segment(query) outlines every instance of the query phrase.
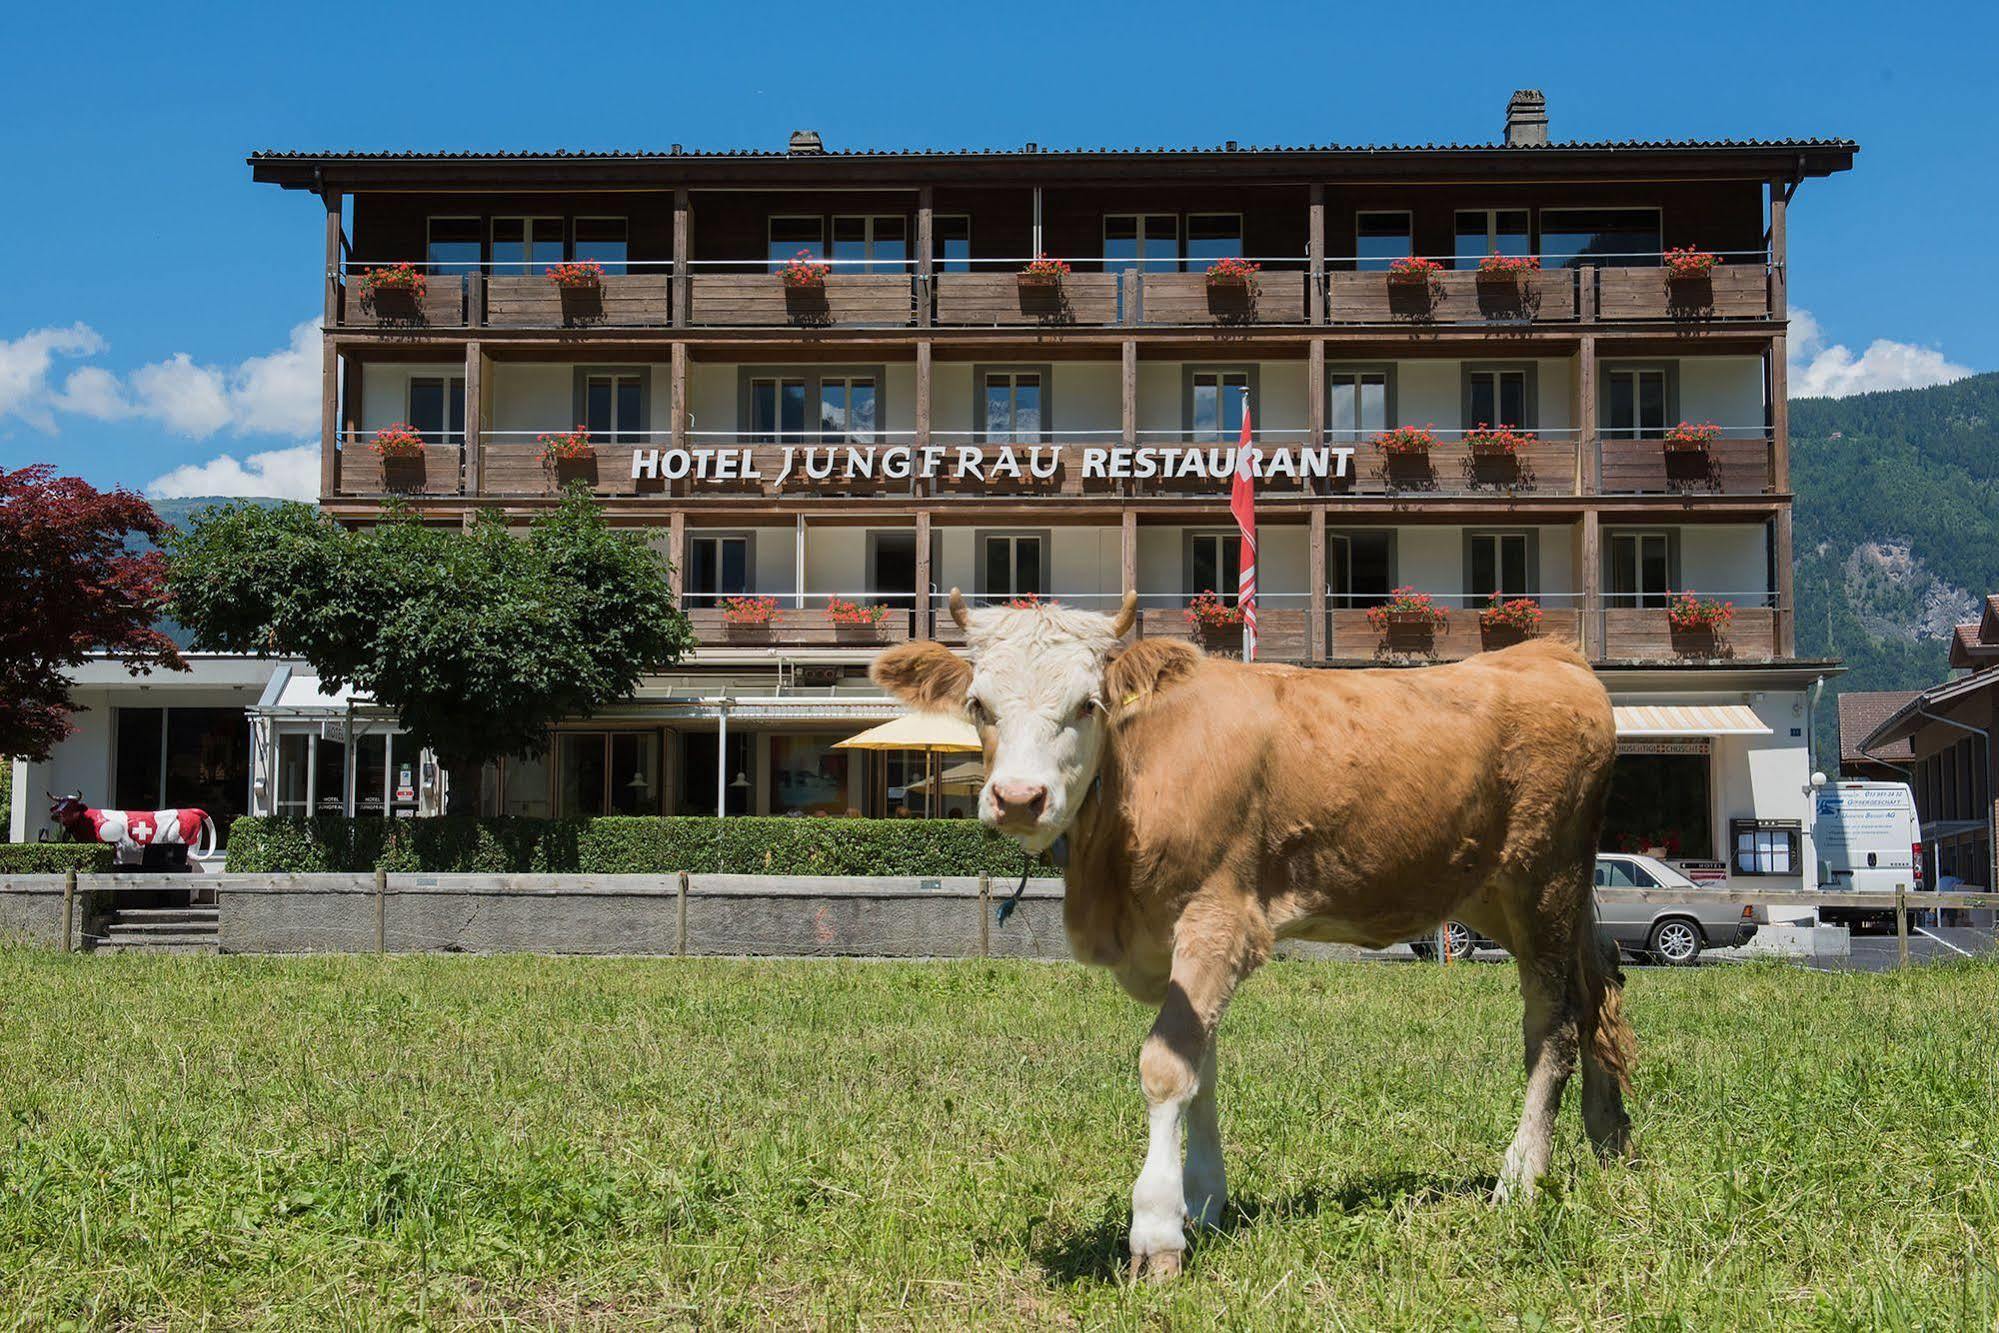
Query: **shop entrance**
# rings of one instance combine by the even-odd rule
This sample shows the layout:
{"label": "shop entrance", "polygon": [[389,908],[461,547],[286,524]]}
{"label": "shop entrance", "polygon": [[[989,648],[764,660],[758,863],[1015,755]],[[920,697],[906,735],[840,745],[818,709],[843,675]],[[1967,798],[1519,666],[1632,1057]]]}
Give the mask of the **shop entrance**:
{"label": "shop entrance", "polygon": [[1599,848],[1603,850],[1659,854],[1678,860],[1713,860],[1711,742],[1704,737],[1620,741],[1613,776],[1611,794]]}

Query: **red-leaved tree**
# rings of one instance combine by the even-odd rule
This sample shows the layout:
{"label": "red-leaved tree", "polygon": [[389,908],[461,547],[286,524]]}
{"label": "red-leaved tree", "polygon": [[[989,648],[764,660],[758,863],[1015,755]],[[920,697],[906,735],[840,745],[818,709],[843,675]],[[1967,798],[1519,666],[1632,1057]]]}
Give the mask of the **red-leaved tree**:
{"label": "red-leaved tree", "polygon": [[78,478],[57,475],[52,465],[38,464],[11,471],[0,467],[0,753],[41,759],[72,730],[68,716],[75,709],[65,671],[82,664],[93,651],[111,654],[137,675],[159,668],[188,670],[170,639],[153,626],[162,602],[165,556],[155,549],[138,555],[126,547],[128,534],[158,540],[166,527],[144,498],[121,489],[103,492]]}

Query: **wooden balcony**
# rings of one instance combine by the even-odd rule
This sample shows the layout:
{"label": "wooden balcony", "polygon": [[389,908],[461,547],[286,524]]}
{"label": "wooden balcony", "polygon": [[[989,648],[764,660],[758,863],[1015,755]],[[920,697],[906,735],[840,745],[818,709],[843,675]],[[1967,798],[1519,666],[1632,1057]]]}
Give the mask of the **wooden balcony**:
{"label": "wooden balcony", "polygon": [[[1139,636],[1146,638],[1163,638],[1194,642],[1211,656],[1241,658],[1242,632],[1239,626],[1220,630],[1210,630],[1191,624],[1181,608],[1145,608],[1139,613]],[[1307,637],[1309,613],[1302,608],[1259,607],[1258,624],[1258,657],[1263,660],[1302,661],[1309,656]]]}
{"label": "wooden balcony", "polygon": [[430,274],[425,280],[426,291],[421,296],[409,291],[394,290],[366,291],[360,279],[351,277],[345,287],[341,322],[348,328],[395,330],[462,329],[468,325],[466,277],[459,274]]}
{"label": "wooden balcony", "polygon": [[1365,609],[1341,607],[1328,612],[1327,658],[1337,661],[1371,661],[1390,665],[1453,661],[1522,641],[1526,637],[1552,637],[1579,644],[1582,615],[1578,609],[1543,605],[1543,618],[1538,636],[1527,636],[1514,631],[1482,631],[1477,607],[1451,608],[1446,625],[1436,626],[1422,624],[1375,627]]}
{"label": "wooden balcony", "polygon": [[1595,271],[1595,314],[1602,321],[1669,321],[1680,323],[1769,318],[1771,306],[1767,267],[1759,263],[1722,264],[1715,267],[1707,278],[1672,279],[1662,267],[1605,268]]}
{"label": "wooden balcony", "polygon": [[339,462],[339,494],[355,496],[456,495],[462,491],[463,449],[457,444],[426,444],[420,457],[383,457],[377,454],[364,439],[354,438],[341,450]]}
{"label": "wooden balcony", "polygon": [[1112,325],[1120,322],[1119,274],[1074,273],[1053,284],[1024,283],[1012,272],[937,273],[932,280],[935,292],[935,322],[941,325],[968,326],[1023,326]]}
{"label": "wooden balcony", "polygon": [[1772,607],[1736,607],[1732,624],[1723,631],[1683,633],[1672,628],[1665,608],[1606,608],[1600,612],[1601,634],[1596,638],[1593,656],[1603,660],[1676,663],[1763,662],[1778,660],[1781,655],[1779,611]]}
{"label": "wooden balcony", "polygon": [[1661,440],[1606,439],[1601,441],[1601,493],[1609,495],[1754,495],[1771,493],[1775,486],[1774,446],[1770,440],[1761,438],[1718,439],[1703,449],[1668,449]]}
{"label": "wooden balcony", "polygon": [[914,284],[910,275],[832,273],[822,284],[804,287],[787,286],[776,273],[696,273],[692,276],[691,323],[706,326],[809,327],[854,326],[907,326],[914,323]]}
{"label": "wooden balcony", "polygon": [[671,278],[663,271],[605,275],[598,287],[560,288],[541,275],[495,275],[485,280],[485,325],[492,328],[664,327],[671,323]]}
{"label": "wooden balcony", "polygon": [[1129,275],[1128,280],[1137,292],[1137,322],[1178,326],[1214,326],[1303,325],[1306,321],[1307,274],[1301,271],[1258,272],[1242,283],[1210,283],[1205,273],[1149,273]]}
{"label": "wooden balcony", "polygon": [[1328,489],[1335,495],[1477,496],[1540,495],[1574,496],[1581,493],[1577,442],[1572,439],[1538,439],[1514,455],[1477,455],[1461,441],[1445,440],[1423,454],[1387,454],[1368,441],[1355,442],[1348,476],[1332,480]]}
{"label": "wooden balcony", "polygon": [[729,624],[721,607],[694,607],[686,610],[699,646],[754,648],[781,646],[872,648],[909,640],[912,612],[891,608],[879,625],[845,625],[835,623],[826,607],[780,606],[770,623],[763,625]]}
{"label": "wooden balcony", "polygon": [[1558,269],[1493,279],[1473,272],[1444,272],[1424,284],[1393,282],[1385,271],[1328,273],[1328,318],[1330,323],[1395,324],[1529,324],[1578,319],[1577,277],[1573,270]]}

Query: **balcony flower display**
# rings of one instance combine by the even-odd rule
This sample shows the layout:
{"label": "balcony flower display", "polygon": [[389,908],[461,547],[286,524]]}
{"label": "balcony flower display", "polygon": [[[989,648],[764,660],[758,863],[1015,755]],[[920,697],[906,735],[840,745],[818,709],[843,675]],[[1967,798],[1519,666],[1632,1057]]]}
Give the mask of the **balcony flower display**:
{"label": "balcony flower display", "polygon": [[1487,457],[1518,457],[1525,448],[1536,442],[1532,432],[1522,431],[1508,425],[1490,426],[1482,422],[1464,433],[1463,441],[1473,455]]}
{"label": "balcony flower display", "polygon": [[1669,280],[1686,280],[1708,278],[1719,261],[1719,257],[1713,253],[1701,251],[1691,246],[1668,249],[1663,256],[1663,262]]}
{"label": "balcony flower display", "polygon": [[1388,266],[1388,280],[1391,284],[1402,286],[1427,287],[1440,279],[1443,271],[1442,265],[1437,260],[1416,256],[1396,258]]}
{"label": "balcony flower display", "polygon": [[1199,632],[1218,633],[1242,627],[1244,619],[1242,607],[1225,602],[1216,591],[1206,590],[1193,597],[1183,612],[1184,619]]}
{"label": "balcony flower display", "polygon": [[583,425],[579,425],[569,431],[544,433],[537,437],[541,458],[548,463],[583,460],[592,456],[592,445],[588,431]]}
{"label": "balcony flower display", "polygon": [[787,289],[804,290],[823,288],[831,271],[831,265],[815,258],[809,250],[801,249],[793,258],[785,263],[779,270],[781,280]]}
{"label": "balcony flower display", "polygon": [[1733,620],[1735,609],[1732,602],[1701,598],[1696,592],[1690,590],[1673,594],[1668,609],[1668,620],[1671,630],[1680,633],[1704,633],[1721,634]]}
{"label": "balcony flower display", "polygon": [[1211,286],[1247,286],[1260,270],[1260,264],[1238,257],[1224,257],[1211,264],[1206,273],[1206,281]]}
{"label": "balcony flower display", "polygon": [[882,604],[864,604],[835,596],[829,598],[827,605],[829,618],[835,626],[850,628],[877,628],[883,623],[889,608]]}
{"label": "balcony flower display", "polygon": [[1018,272],[1018,279],[1021,285],[1042,287],[1055,286],[1071,273],[1070,265],[1065,261],[1051,257],[1043,252],[1029,262]]}
{"label": "balcony flower display", "polygon": [[1500,633],[1529,637],[1539,632],[1545,614],[1539,603],[1531,597],[1505,598],[1498,591],[1490,595],[1488,605],[1479,611],[1479,628],[1485,634]]}
{"label": "balcony flower display", "polygon": [[1480,260],[1477,271],[1480,280],[1497,281],[1512,281],[1539,270],[1541,266],[1538,256],[1512,256],[1490,253]]}
{"label": "balcony flower display", "polygon": [[1667,431],[1663,438],[1663,446],[1669,452],[1705,452],[1721,434],[1721,427],[1710,422],[1696,424],[1682,421]]}
{"label": "balcony flower display", "polygon": [[1005,604],[1008,609],[1017,610],[1038,610],[1045,606],[1050,606],[1059,604],[1053,599],[1044,601],[1040,593],[1028,593],[1009,599]]}
{"label": "balcony flower display", "polygon": [[563,290],[584,290],[601,288],[605,276],[602,264],[594,259],[552,264],[545,275],[552,284]]}
{"label": "balcony flower display", "polygon": [[1399,626],[1413,626],[1433,631],[1448,627],[1449,615],[1447,609],[1436,604],[1431,594],[1418,591],[1410,585],[1394,588],[1386,602],[1369,608],[1366,613],[1370,626],[1380,632]]}
{"label": "balcony flower display", "polygon": [[376,431],[369,447],[382,459],[409,459],[423,457],[425,440],[416,429],[407,423],[395,423]]}
{"label": "balcony flower display", "polygon": [[1392,456],[1426,456],[1438,443],[1433,427],[1400,426],[1378,434],[1371,443],[1383,453]]}
{"label": "balcony flower display", "polygon": [[722,619],[726,625],[738,628],[767,628],[775,618],[778,605],[776,596],[767,595],[736,595],[722,598]]}
{"label": "balcony flower display", "polygon": [[363,298],[369,301],[384,293],[404,294],[416,300],[422,300],[427,290],[427,277],[423,270],[413,263],[404,263],[368,268],[363,273],[360,285]]}

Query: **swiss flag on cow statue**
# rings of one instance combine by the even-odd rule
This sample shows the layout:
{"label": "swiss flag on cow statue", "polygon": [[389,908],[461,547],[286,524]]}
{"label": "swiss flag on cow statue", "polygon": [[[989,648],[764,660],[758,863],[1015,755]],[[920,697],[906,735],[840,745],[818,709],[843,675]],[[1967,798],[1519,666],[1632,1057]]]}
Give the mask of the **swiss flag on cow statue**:
{"label": "swiss flag on cow statue", "polygon": [[1252,411],[1247,387],[1243,391],[1242,419],[1231,494],[1230,509],[1239,527],[1241,544],[1239,567],[1238,606],[1242,616],[1244,661],[1254,660],[1257,646],[1255,477],[1252,456]]}

